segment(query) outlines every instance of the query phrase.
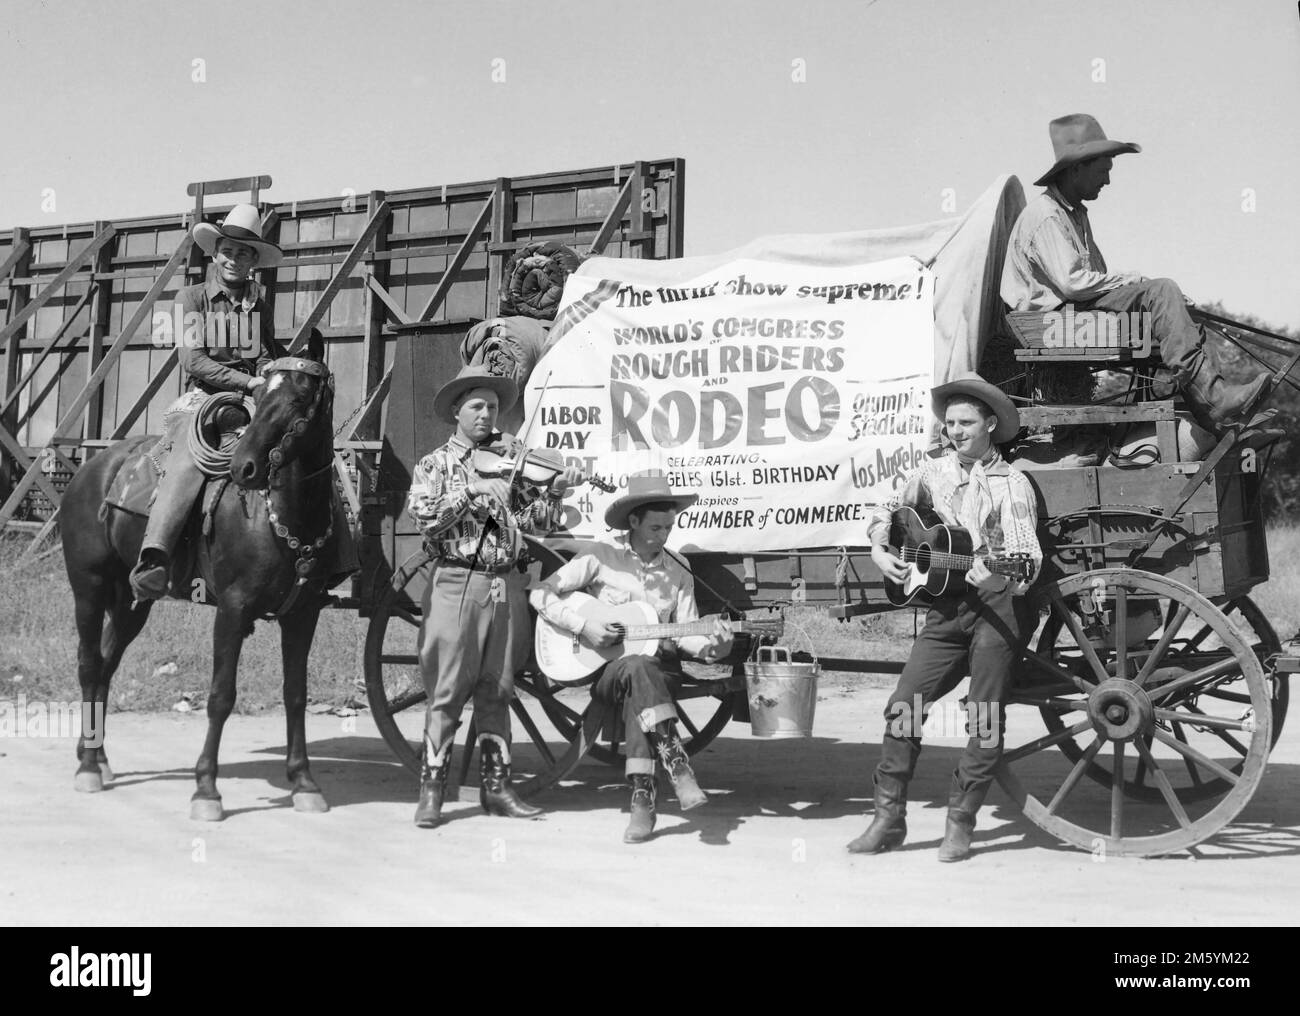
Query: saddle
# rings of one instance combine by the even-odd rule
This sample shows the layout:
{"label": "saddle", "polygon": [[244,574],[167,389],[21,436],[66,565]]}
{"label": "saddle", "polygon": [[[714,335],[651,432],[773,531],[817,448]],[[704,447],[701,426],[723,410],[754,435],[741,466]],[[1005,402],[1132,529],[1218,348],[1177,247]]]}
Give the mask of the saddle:
{"label": "saddle", "polygon": [[[154,494],[163,471],[163,462],[168,449],[164,438],[151,435],[134,439],[139,445],[123,462],[113,480],[104,501],[104,509],[113,508],[145,518],[149,516]],[[210,446],[226,449],[237,440],[239,431],[251,421],[246,411],[236,406],[226,406],[203,428],[204,438]],[[205,527],[228,480],[209,480],[205,484],[199,500],[202,504]]]}

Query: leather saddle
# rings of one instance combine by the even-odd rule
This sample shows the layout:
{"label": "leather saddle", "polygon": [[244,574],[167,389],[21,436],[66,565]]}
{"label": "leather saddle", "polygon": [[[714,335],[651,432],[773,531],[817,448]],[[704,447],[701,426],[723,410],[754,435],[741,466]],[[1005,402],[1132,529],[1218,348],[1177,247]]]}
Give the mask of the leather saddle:
{"label": "leather saddle", "polygon": [[[145,518],[149,516],[154,494],[161,476],[167,450],[164,438],[151,436],[135,439],[140,444],[123,462],[113,480],[104,501],[106,506]],[[203,429],[204,440],[211,446],[227,450],[238,438],[239,431],[251,421],[248,413],[239,406],[226,406]],[[215,501],[225,484],[208,480],[199,500],[207,513],[215,508]]]}

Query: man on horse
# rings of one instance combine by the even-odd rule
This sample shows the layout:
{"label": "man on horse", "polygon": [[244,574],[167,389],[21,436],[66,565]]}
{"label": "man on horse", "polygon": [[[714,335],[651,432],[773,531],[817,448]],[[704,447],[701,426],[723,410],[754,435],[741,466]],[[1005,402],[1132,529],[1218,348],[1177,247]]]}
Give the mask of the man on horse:
{"label": "man on horse", "polygon": [[[940,457],[929,459],[888,502],[876,509],[867,527],[872,559],[884,576],[899,583],[907,579],[910,567],[888,545],[892,513],[902,506],[931,508],[945,525],[967,530],[977,557],[964,578],[968,588],[936,597],[885,711],[886,727],[874,780],[874,818],[869,828],[848,846],[852,853],[878,853],[900,845],[904,841],[907,788],[921,750],[921,728],[932,703],[971,675],[967,704],[969,740],[953,775],[940,861],[959,861],[968,855],[976,814],[991,784],[1002,753],[1003,705],[1024,640],[1033,632],[1035,616],[1023,599],[1041,563],[1042,553],[1037,539],[1035,494],[1024,474],[1003,459],[994,443],[1009,442],[1021,428],[1015,404],[996,387],[971,373],[933,389],[933,407],[953,448]],[[1028,580],[1018,582],[989,570],[984,555],[1024,554],[1033,568]]]}
{"label": "man on horse", "polygon": [[[678,514],[695,503],[699,496],[673,494],[665,475],[650,472],[629,476],[627,494],[611,502],[605,514],[606,525],[621,532],[573,558],[530,592],[531,599],[538,612],[553,624],[602,648],[616,644],[622,636],[615,626],[587,618],[564,604],[564,593],[587,590],[605,603],[617,605],[633,600],[652,604],[662,624],[698,620],[693,576],[688,563],[664,548]],[[631,788],[631,818],[623,840],[634,844],[650,838],[655,822],[655,755],[668,773],[683,811],[705,804],[706,796],[699,787],[676,729],[677,712],[671,692],[682,677],[676,654],[679,649],[711,662],[730,653],[732,642],[731,622],[718,616],[709,634],[662,640],[656,656],[626,655],[603,666],[592,688],[592,698],[621,709],[624,719],[625,772]]]}
{"label": "man on horse", "polygon": [[1267,372],[1244,384],[1229,384],[1225,379],[1215,350],[1188,312],[1185,297],[1175,282],[1166,278],[1150,279],[1133,272],[1110,272],[1095,242],[1084,202],[1095,200],[1108,181],[1114,154],[1141,152],[1138,144],[1108,140],[1095,117],[1075,113],[1052,121],[1048,128],[1057,161],[1035,184],[1046,188],[1021,211],[1010,236],[1001,283],[1001,298],[1014,311],[1051,311],[1069,304],[1078,309],[1141,313],[1150,324],[1152,338],[1159,344],[1161,360],[1173,373],[1198,423],[1218,435],[1230,425],[1246,422],[1270,389]]}
{"label": "man on horse", "polygon": [[467,366],[434,395],[434,415],[456,426],[448,443],[424,456],[415,467],[407,510],[423,533],[434,567],[423,598],[419,650],[421,674],[428,698],[420,792],[415,821],[422,829],[439,825],[455,736],[464,705],[472,696],[481,762],[480,804],[487,813],[528,819],[542,811],[523,802],[511,787],[510,707],[523,627],[517,621],[526,613],[523,534],[553,532],[562,522],[562,498],[581,475],[557,460],[554,479],[545,488],[529,485],[500,466],[525,452],[519,440],[496,429],[497,416],[517,401],[516,383],[481,366]]}
{"label": "man on horse", "polygon": [[262,237],[260,215],[252,204],[243,204],[233,207],[219,226],[198,222],[191,231],[197,245],[212,256],[214,267],[210,281],[182,289],[178,295],[173,336],[189,388],[166,410],[161,450],[163,472],[152,504],[140,556],[129,577],[136,599],[158,599],[168,592],[172,553],[205,480],[190,451],[188,439],[194,416],[208,396],[221,391],[250,395],[266,380],[258,373],[263,366],[286,354],[275,340],[272,314],[250,274],[255,267],[274,267],[282,258],[280,247]]}

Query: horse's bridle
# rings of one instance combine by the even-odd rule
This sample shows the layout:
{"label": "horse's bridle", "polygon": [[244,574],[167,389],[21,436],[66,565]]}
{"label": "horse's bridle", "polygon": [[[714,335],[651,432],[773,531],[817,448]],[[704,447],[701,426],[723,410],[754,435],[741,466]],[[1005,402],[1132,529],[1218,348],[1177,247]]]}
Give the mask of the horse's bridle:
{"label": "horse's bridle", "polygon": [[[288,356],[276,359],[263,367],[261,373],[265,375],[277,371],[303,373],[321,380],[314,397],[304,416],[295,419],[277,444],[268,454],[268,490],[273,483],[275,476],[282,464],[292,442],[303,434],[319,412],[326,390],[334,392],[334,381],[332,373],[324,363],[310,359]],[[304,478],[309,479],[328,466]]]}
{"label": "horse's bridle", "polygon": [[[271,497],[275,478],[294,439],[301,436],[319,413],[327,389],[333,394],[334,382],[332,373],[324,363],[309,359],[290,356],[276,359],[261,369],[263,375],[276,371],[304,373],[320,380],[316,393],[305,414],[292,422],[277,445],[268,452],[268,483],[264,495],[268,519],[274,531],[297,555],[295,566],[298,578],[288,598],[275,615],[281,616],[291,608],[300,590],[317,566],[318,559],[314,556],[332,536],[334,517],[332,507],[325,532],[313,541],[308,542],[295,537],[280,520],[273,506]],[[306,481],[333,466],[333,447],[328,464],[301,478]]]}

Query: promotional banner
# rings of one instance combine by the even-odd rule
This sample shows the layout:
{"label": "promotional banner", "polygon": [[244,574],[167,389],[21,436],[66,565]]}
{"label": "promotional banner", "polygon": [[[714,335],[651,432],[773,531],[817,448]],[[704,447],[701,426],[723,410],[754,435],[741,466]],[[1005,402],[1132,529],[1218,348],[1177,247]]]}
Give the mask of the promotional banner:
{"label": "promotional banner", "polygon": [[[679,515],[670,546],[679,550],[741,553],[864,544],[869,511],[923,460],[931,423],[929,400],[933,366],[933,275],[912,257],[859,265],[826,267],[737,260],[681,285],[638,283],[633,259],[620,279],[573,276],[568,280],[548,350],[525,387],[530,446],[557,449],[572,463],[625,489],[629,473],[650,469],[665,472],[674,491],[699,494],[699,502]],[[619,494],[604,494],[587,485],[569,496],[571,532],[594,537],[605,533],[604,507]]]}

